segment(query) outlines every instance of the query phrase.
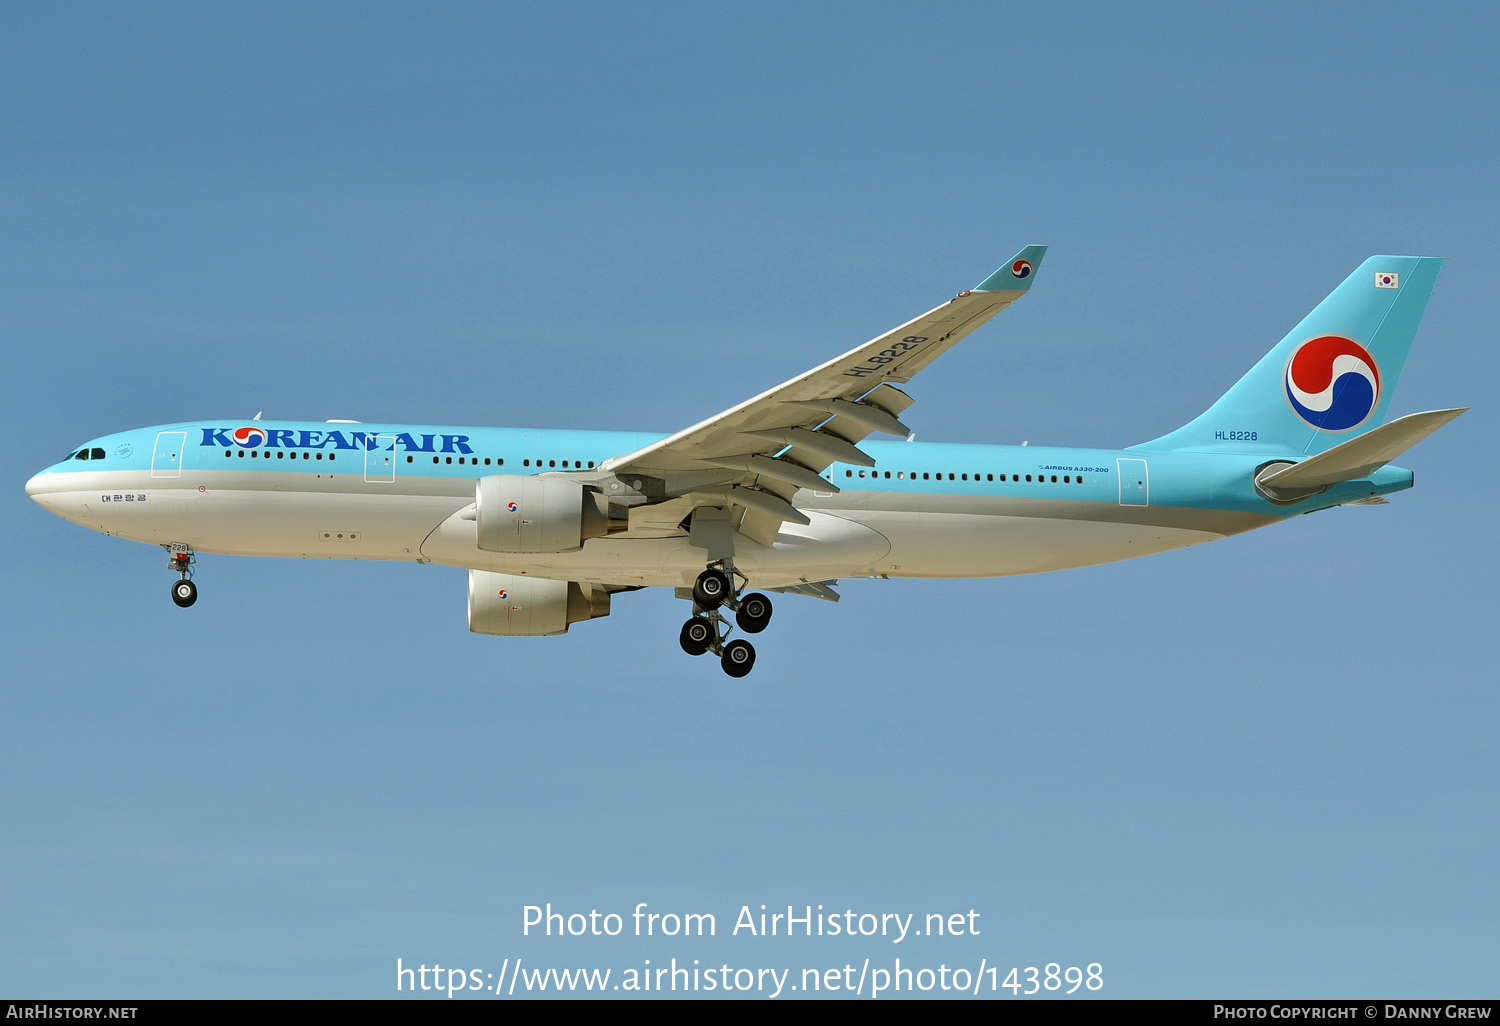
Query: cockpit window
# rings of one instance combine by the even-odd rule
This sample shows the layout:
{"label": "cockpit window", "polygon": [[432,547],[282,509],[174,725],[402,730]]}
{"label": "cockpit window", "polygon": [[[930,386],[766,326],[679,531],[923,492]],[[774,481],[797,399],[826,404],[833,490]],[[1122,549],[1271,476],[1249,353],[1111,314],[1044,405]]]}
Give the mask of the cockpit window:
{"label": "cockpit window", "polygon": [[63,462],[76,458],[78,455],[78,451],[74,451],[69,453],[66,457],[65,456]]}
{"label": "cockpit window", "polygon": [[105,458],[105,452],[103,448],[95,447],[90,450],[89,458],[92,460],[100,460]]}
{"label": "cockpit window", "polygon": [[81,460],[86,460],[90,459],[88,448],[84,448],[77,451],[71,458]]}

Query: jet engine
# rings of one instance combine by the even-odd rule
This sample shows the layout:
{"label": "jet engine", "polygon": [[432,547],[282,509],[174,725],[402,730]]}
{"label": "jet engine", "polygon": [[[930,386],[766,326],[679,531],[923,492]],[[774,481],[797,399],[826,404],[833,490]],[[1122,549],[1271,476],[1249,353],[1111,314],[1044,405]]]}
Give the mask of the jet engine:
{"label": "jet engine", "polygon": [[610,615],[610,594],[603,587],[573,582],[469,570],[469,629],[474,633],[508,636],[532,636],[565,634],[572,623]]}
{"label": "jet engine", "polygon": [[492,475],[478,479],[476,486],[476,512],[478,548],[490,552],[527,553],[558,552],[579,549],[585,540],[604,536],[609,528],[608,500],[602,493],[588,489],[576,482],[562,477],[511,475]]}

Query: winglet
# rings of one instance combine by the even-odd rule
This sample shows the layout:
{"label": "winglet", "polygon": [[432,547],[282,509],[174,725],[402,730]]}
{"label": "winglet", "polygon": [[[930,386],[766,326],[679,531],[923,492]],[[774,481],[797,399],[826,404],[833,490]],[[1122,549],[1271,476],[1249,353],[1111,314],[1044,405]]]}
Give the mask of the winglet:
{"label": "winglet", "polygon": [[1047,248],[1039,245],[1028,245],[971,291],[1026,291],[1033,281]]}

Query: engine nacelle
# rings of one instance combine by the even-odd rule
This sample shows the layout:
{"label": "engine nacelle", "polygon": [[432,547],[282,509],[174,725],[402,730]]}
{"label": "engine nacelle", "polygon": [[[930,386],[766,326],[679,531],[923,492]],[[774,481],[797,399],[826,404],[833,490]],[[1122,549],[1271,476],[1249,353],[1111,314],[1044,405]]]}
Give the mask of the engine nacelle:
{"label": "engine nacelle", "polygon": [[608,499],[601,493],[589,490],[577,482],[562,477],[512,475],[491,475],[479,479],[476,485],[476,512],[478,547],[484,551],[514,553],[543,553],[577,550],[586,539],[604,536],[608,530]]}
{"label": "engine nacelle", "polygon": [[604,588],[587,584],[474,570],[469,570],[469,629],[475,633],[506,636],[534,636],[564,634],[572,623],[610,615],[610,594]]}

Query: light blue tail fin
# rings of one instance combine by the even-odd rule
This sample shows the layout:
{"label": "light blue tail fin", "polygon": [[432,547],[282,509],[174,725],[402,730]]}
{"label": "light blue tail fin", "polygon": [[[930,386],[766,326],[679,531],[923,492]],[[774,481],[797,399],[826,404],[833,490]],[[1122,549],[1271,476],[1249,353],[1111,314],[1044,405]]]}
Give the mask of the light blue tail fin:
{"label": "light blue tail fin", "polygon": [[1218,452],[1275,451],[1309,455],[1319,453],[1382,424],[1442,264],[1440,257],[1376,256],[1367,260],[1329,295],[1206,412],[1177,430],[1133,449]]}

